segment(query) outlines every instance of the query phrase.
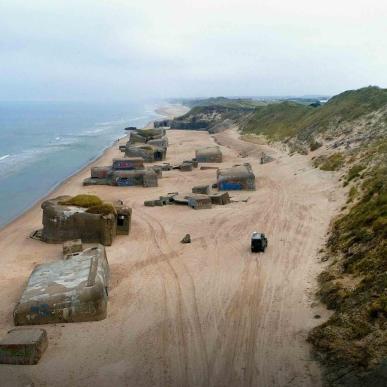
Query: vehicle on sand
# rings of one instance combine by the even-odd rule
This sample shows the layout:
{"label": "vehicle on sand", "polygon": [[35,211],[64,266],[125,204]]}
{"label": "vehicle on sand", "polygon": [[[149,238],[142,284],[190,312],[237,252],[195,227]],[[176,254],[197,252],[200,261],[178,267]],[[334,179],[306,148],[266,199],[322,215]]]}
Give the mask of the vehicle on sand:
{"label": "vehicle on sand", "polygon": [[265,234],[256,232],[253,232],[251,239],[251,252],[264,252],[268,244],[267,238],[266,238]]}

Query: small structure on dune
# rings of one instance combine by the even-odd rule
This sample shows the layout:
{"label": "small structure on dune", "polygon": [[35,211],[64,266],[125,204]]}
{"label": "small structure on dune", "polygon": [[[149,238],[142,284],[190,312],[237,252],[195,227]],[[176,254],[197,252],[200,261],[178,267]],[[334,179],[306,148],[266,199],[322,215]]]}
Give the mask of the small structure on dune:
{"label": "small structure on dune", "polygon": [[221,205],[226,205],[232,202],[231,201],[231,200],[228,192],[217,192],[213,193],[210,193],[210,196],[212,204]]}
{"label": "small structure on dune", "polygon": [[121,234],[128,235],[130,231],[131,215],[131,209],[122,204],[118,205],[103,202],[97,197],[93,195],[78,195],[74,197],[68,196],[62,196],[52,199],[44,201],[41,206],[43,210],[43,229],[33,234],[34,237],[48,243],[59,243],[70,240],[80,239],[85,243],[100,243],[107,246],[111,245],[116,235]]}
{"label": "small structure on dune", "polygon": [[169,144],[168,139],[165,135],[164,137],[156,139],[148,140],[147,143],[148,145],[152,145],[156,147],[167,148]]}
{"label": "small structure on dune", "polygon": [[152,162],[165,160],[168,146],[168,140],[165,129],[159,128],[152,129],[138,129],[130,133],[129,141],[125,145],[118,148],[128,157],[139,157],[143,158],[145,162]]}
{"label": "small structure on dune", "polygon": [[99,245],[87,249],[69,259],[57,261],[36,266],[31,275],[24,291],[14,310],[14,325],[34,325],[73,322],[93,321],[105,319],[107,312],[109,277],[109,268],[104,246]]}
{"label": "small structure on dune", "polygon": [[255,190],[255,176],[249,163],[241,165],[236,165],[230,168],[222,169],[217,170],[217,186],[220,191],[229,190]]}
{"label": "small structure on dune", "polygon": [[208,192],[208,194],[195,192],[187,194],[170,193],[164,196],[160,196],[159,199],[152,200],[148,200],[144,201],[144,206],[150,207],[159,206],[170,205],[168,204],[184,205],[188,206],[194,209],[207,209],[212,208],[212,204],[219,205],[225,205],[231,202],[228,192],[210,192],[210,188],[207,184],[207,186],[197,186],[192,189],[196,191]]}
{"label": "small structure on dune", "polygon": [[148,144],[138,145],[128,144],[125,148],[125,157],[141,157],[145,162],[149,162],[162,161],[166,159],[167,148]]}
{"label": "small structure on dune", "polygon": [[131,158],[117,158],[113,159],[112,168],[112,169],[117,170],[135,170],[144,169],[144,161],[142,158],[138,157],[133,157]]}
{"label": "small structure on dune", "polygon": [[40,328],[17,328],[9,331],[5,337],[0,340],[0,364],[31,365],[37,364],[48,345],[47,331]]}
{"label": "small structure on dune", "polygon": [[192,188],[192,192],[194,193],[203,194],[209,195],[211,190],[210,185],[198,185],[200,186],[195,186]]}
{"label": "small structure on dune", "polygon": [[202,148],[196,150],[195,155],[196,153],[195,159],[200,163],[221,163],[222,161],[222,153],[219,147],[217,146],[211,146]]}
{"label": "small structure on dune", "polygon": [[137,143],[148,143],[149,141],[162,139],[166,140],[166,146],[168,146],[168,140],[166,136],[166,130],[163,128],[150,128],[148,129],[138,129],[130,133],[129,142],[130,143],[132,144]]}
{"label": "small structure on dune", "polygon": [[158,166],[154,166],[145,170],[143,157],[134,157],[130,158],[119,158],[113,159],[113,166],[91,167],[91,177],[84,180],[82,185],[101,185],[124,186],[132,186],[155,187],[158,185],[158,177],[162,177],[162,168]]}
{"label": "small structure on dune", "polygon": [[133,186],[154,187],[158,187],[158,177],[156,172],[152,169],[146,169],[144,170],[127,170],[113,171],[111,178],[112,184],[110,185],[123,186]]}
{"label": "small structure on dune", "polygon": [[187,195],[188,202],[188,206],[194,209],[209,209],[212,207],[212,203],[211,199],[208,195],[200,194],[194,194],[194,193],[190,195]]}

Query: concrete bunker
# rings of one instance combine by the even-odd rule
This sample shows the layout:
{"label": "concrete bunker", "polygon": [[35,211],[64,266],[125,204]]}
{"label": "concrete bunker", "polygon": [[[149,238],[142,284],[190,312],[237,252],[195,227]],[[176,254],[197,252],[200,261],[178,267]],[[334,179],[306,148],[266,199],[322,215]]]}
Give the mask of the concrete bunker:
{"label": "concrete bunker", "polygon": [[212,204],[211,199],[208,195],[200,194],[191,194],[186,197],[188,200],[188,206],[194,209],[208,209],[212,208]]}
{"label": "concrete bunker", "polygon": [[141,157],[145,162],[149,162],[164,161],[166,158],[167,148],[163,147],[146,144],[142,145],[138,145],[128,144],[125,149],[125,157]]}
{"label": "concrete bunker", "polygon": [[230,168],[222,169],[217,170],[217,186],[220,191],[231,190],[255,190],[255,176],[249,163],[241,165],[236,165]]}
{"label": "concrete bunker", "polygon": [[[152,140],[159,139],[163,139],[166,135],[166,130],[163,128],[150,128],[146,129],[138,129],[134,131],[131,132],[130,135],[129,141],[132,143],[138,142],[142,142],[146,143]],[[140,139],[140,141],[136,140]]]}
{"label": "concrete bunker", "polygon": [[133,186],[154,187],[158,187],[158,178],[157,174],[154,170],[148,169],[146,170],[128,170],[114,171],[112,174],[112,180],[111,185],[122,186]]}
{"label": "concrete bunker", "polygon": [[200,148],[195,151],[195,157],[198,163],[221,163],[222,161],[222,153],[219,147],[217,146],[210,146],[206,147]]}
{"label": "concrete bunker", "polygon": [[83,180],[83,185],[101,185],[124,186],[132,186],[155,187],[158,185],[158,177],[162,177],[162,168],[160,167],[154,166],[146,170],[144,166],[144,161],[142,157],[130,157],[128,158],[115,158],[111,167],[95,167],[91,169],[91,177]]}
{"label": "concrete bunker", "polygon": [[[100,243],[107,246],[111,245],[114,239],[117,234],[123,234],[128,235],[130,230],[131,214],[131,209],[123,205],[115,206],[111,204],[102,202],[99,198],[93,195],[79,195],[74,197],[68,196],[62,196],[44,201],[41,206],[43,210],[43,226],[40,239],[45,242],[50,243],[59,243],[70,240],[80,239],[85,243]],[[124,225],[118,225],[118,213],[124,220]],[[88,203],[82,204],[82,200],[88,200],[88,197],[93,199]]]}
{"label": "concrete bunker", "polygon": [[30,325],[77,322],[104,320],[107,314],[109,275],[109,268],[104,246],[99,245],[87,249],[67,260],[63,260],[37,265],[30,276],[26,287],[14,310],[13,316],[15,325]]}

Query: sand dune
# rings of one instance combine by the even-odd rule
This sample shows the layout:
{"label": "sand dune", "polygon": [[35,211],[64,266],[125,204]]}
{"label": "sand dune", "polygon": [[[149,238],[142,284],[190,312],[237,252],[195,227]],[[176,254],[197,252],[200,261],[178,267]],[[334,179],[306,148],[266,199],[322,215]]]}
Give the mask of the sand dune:
{"label": "sand dune", "polygon": [[[89,175],[89,167],[82,171],[58,188],[54,194],[94,193],[107,200],[122,199],[133,208],[132,233],[128,236],[119,236],[107,251],[112,273],[108,318],[99,322],[45,326],[49,334],[49,347],[38,366],[0,366],[0,385],[25,385],[32,382],[37,386],[306,386],[321,385],[318,364],[311,359],[305,339],[308,330],[322,321],[312,318],[317,313],[325,317],[327,313],[320,307],[311,308],[316,275],[322,269],[317,258],[317,250],[321,247],[331,218],[343,201],[339,184],[332,175],[312,168],[304,156],[290,156],[274,148],[262,147],[276,159],[270,163],[260,166],[258,146],[241,141],[233,129],[216,135],[225,157],[224,166],[247,161],[251,163],[257,178],[257,191],[232,193],[233,200],[248,199],[208,210],[195,211],[183,206],[143,207],[143,201],[165,193],[190,191],[193,185],[215,182],[215,170],[197,170],[185,173],[177,171],[165,172],[157,188],[128,187],[82,186],[80,181]],[[12,310],[34,265],[60,258],[61,245],[48,245],[28,238],[29,233],[41,226],[41,211],[38,204],[0,232],[0,284],[2,291],[0,302],[0,335],[13,326]],[[168,134],[170,142],[168,161],[174,162],[193,157],[195,147],[213,143],[214,139],[206,132],[181,131],[171,130]],[[255,230],[266,232],[270,243],[265,254],[251,254],[249,250],[250,233]],[[106,165],[120,152],[114,147],[94,164]],[[192,243],[184,246],[178,242],[187,233],[191,233]],[[239,158],[240,153],[248,154],[246,158]]]}

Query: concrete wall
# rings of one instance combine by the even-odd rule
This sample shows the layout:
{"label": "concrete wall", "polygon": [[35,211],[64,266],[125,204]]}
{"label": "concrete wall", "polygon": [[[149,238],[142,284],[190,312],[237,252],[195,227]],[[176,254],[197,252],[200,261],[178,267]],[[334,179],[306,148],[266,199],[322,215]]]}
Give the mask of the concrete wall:
{"label": "concrete wall", "polygon": [[86,249],[82,253],[67,260],[62,260],[36,266],[20,299],[14,310],[14,325],[28,325],[101,320],[106,317],[108,300],[107,289],[109,285],[109,268],[104,247],[100,245],[93,248]]}
{"label": "concrete wall", "polygon": [[68,240],[79,239],[86,243],[100,243],[107,246],[111,245],[116,234],[116,215],[112,214],[106,215],[86,213],[84,209],[78,207],[58,205],[56,199],[46,201],[42,203],[43,215],[43,220],[42,240],[48,243],[60,243]]}

